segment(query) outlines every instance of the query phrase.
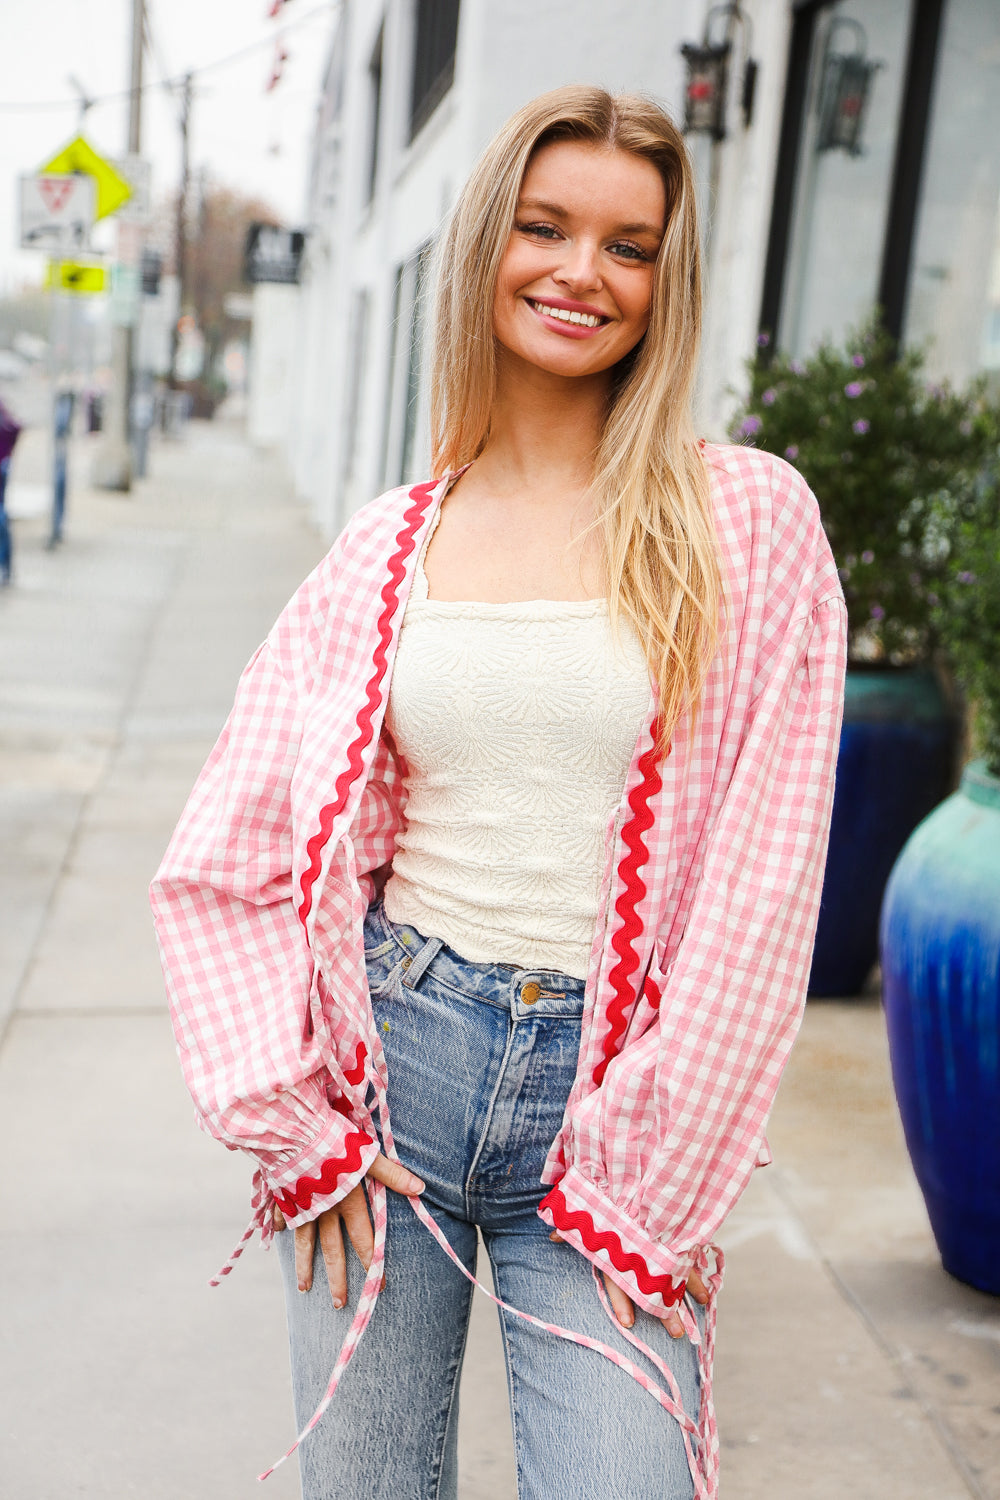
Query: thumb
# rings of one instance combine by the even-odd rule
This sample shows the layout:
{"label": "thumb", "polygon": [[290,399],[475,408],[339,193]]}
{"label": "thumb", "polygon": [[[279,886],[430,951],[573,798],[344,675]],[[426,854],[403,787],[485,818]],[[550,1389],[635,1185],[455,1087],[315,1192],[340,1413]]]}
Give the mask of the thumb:
{"label": "thumb", "polygon": [[424,1191],[425,1183],[400,1163],[388,1159],[382,1154],[378,1154],[367,1175],[381,1182],[393,1191],[408,1196],[418,1195]]}

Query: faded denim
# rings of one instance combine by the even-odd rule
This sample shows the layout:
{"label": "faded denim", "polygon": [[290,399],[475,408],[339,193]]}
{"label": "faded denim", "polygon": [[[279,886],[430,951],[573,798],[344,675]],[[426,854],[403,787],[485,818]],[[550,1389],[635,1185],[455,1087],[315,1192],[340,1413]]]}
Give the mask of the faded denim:
{"label": "faded denim", "polygon": [[[584,983],[557,973],[467,962],[451,949],[387,918],[379,904],[365,918],[365,944],[369,982],[388,1067],[390,1116],[399,1157],[426,1182],[424,1200],[467,1267],[474,1268],[478,1227],[490,1258],[497,1294],[519,1309],[606,1342],[642,1365],[642,1356],[619,1335],[599,1304],[589,1262],[568,1245],[553,1243],[535,1208],[546,1190],[539,1174],[560,1124],[578,1056]],[[385,1289],[330,1408],[299,1450],[304,1500],[455,1500],[457,1496],[457,1393],[473,1290],[399,1196],[389,1191]],[[691,1500],[693,1488],[678,1425],[636,1381],[603,1357],[501,1312],[520,1500]],[[339,1312],[332,1307],[321,1254],[316,1256],[312,1291],[297,1292],[291,1233],[277,1235],[286,1289],[297,1421],[304,1426],[323,1393],[363,1283],[363,1270],[349,1249],[349,1306]],[[689,1414],[698,1417],[698,1355],[688,1340],[671,1340],[661,1322],[639,1310],[634,1331],[672,1367]]]}

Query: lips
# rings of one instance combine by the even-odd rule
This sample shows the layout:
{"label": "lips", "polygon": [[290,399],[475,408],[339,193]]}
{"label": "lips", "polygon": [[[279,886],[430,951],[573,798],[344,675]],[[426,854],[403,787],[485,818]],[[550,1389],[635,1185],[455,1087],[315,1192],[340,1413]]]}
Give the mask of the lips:
{"label": "lips", "polygon": [[560,298],[543,299],[530,297],[525,299],[532,310],[550,330],[573,337],[590,337],[613,320],[590,305],[570,302]]}

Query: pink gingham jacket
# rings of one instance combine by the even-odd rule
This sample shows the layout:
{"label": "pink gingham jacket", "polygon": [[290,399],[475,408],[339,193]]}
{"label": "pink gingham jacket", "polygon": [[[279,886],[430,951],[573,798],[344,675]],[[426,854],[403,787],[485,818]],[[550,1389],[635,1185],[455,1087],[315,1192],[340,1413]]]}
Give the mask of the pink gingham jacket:
{"label": "pink gingham jacket", "polygon": [[[665,759],[655,752],[655,697],[608,832],[607,863],[589,973],[577,1076],[545,1173],[542,1218],[651,1314],[677,1303],[692,1268],[766,1154],[765,1125],[805,998],[824,864],[842,705],[846,628],[842,591],[814,498],[796,471],[774,456],[741,447],[705,446],[727,599],[726,620],[693,732],[682,722]],[[364,1178],[379,1149],[366,1097],[371,1084],[384,1103],[384,1066],[366,985],[361,925],[379,876],[391,860],[403,816],[401,770],[382,728],[397,640],[418,554],[449,480],[390,491],[360,511],[289,603],[242,675],[233,711],[191,795],[151,891],[181,1063],[203,1127],[228,1146],[248,1151],[259,1167],[256,1223],[276,1200],[290,1226],[312,1219]]]}

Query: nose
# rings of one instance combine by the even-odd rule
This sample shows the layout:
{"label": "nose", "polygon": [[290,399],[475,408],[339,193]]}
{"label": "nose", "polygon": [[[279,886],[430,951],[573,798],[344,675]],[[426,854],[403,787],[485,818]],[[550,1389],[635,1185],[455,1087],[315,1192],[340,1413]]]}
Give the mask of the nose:
{"label": "nose", "polygon": [[578,294],[599,289],[603,285],[599,264],[599,251],[596,242],[581,239],[566,242],[566,250],[559,267],[553,273],[554,279],[569,290]]}

